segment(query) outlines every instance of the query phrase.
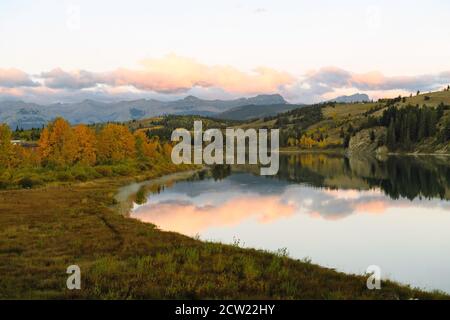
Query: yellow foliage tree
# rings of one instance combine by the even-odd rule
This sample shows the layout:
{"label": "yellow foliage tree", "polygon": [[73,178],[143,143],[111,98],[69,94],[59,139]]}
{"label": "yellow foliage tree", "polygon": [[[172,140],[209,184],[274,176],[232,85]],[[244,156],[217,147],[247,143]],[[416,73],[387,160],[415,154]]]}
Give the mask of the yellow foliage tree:
{"label": "yellow foliage tree", "polygon": [[171,144],[169,143],[165,143],[163,146],[163,155],[168,158],[172,157],[171,156],[172,150],[173,148]]}
{"label": "yellow foliage tree", "polygon": [[305,135],[301,135],[303,136],[301,137],[299,143],[301,147],[310,149],[311,148],[316,144],[316,141],[310,137]]}
{"label": "yellow foliage tree", "polygon": [[0,127],[0,167],[9,167],[11,164],[12,157],[13,151],[13,146],[11,143],[11,139],[12,135],[9,126],[5,124],[1,124]]}
{"label": "yellow foliage tree", "polygon": [[40,165],[40,163],[39,158],[37,154],[34,150],[30,148],[26,148],[21,146],[15,145],[13,148],[14,157],[12,162],[12,166],[17,167],[26,167],[33,166],[35,167]]}
{"label": "yellow foliage tree", "polygon": [[47,127],[42,130],[42,131],[40,135],[40,138],[38,142],[38,154],[42,162],[45,162],[50,156],[51,151],[49,139],[50,133],[48,128]]}
{"label": "yellow foliage tree", "polygon": [[293,137],[289,137],[287,143],[288,146],[296,146],[297,142],[295,138]]}
{"label": "yellow foliage tree", "polygon": [[39,140],[38,145],[39,154],[44,165],[48,164],[61,166],[73,164],[76,159],[77,147],[76,138],[70,124],[62,118],[57,118],[44,129]]}
{"label": "yellow foliage tree", "polygon": [[159,142],[154,140],[150,140],[147,136],[143,131],[138,131],[135,133],[136,153],[137,158],[141,159],[146,158],[153,158],[157,156],[157,150]]}
{"label": "yellow foliage tree", "polygon": [[107,124],[101,131],[98,136],[97,155],[99,162],[104,163],[112,163],[135,157],[135,141],[134,137],[130,132],[126,126],[114,124]]}
{"label": "yellow foliage tree", "polygon": [[74,137],[75,135],[76,147],[75,162],[80,163],[86,165],[94,165],[96,162],[96,151],[97,139],[94,131],[85,125],[78,125],[73,128]]}

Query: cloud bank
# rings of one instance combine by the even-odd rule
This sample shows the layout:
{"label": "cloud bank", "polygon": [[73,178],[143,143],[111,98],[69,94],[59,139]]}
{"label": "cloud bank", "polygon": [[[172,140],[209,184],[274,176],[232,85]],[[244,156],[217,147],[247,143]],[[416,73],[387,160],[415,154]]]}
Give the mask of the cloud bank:
{"label": "cloud bank", "polygon": [[251,71],[243,71],[228,65],[207,65],[190,58],[181,57],[173,54],[157,59],[148,59],[141,61],[140,67],[135,69],[121,68],[105,72],[94,72],[86,70],[73,70],[69,71],[57,68],[33,76],[17,69],[0,69],[0,98],[24,98],[40,100],[67,100],[85,97],[116,98],[136,98],[161,96],[172,97],[179,95],[195,93],[206,98],[240,97],[259,94],[280,93],[292,102],[303,102],[310,103],[320,101],[343,90],[364,92],[370,94],[391,96],[399,92],[409,92],[434,90],[450,83],[450,71],[413,76],[386,76],[379,72],[357,73],[335,67],[326,67],[299,75],[266,67],[258,67]]}
{"label": "cloud bank", "polygon": [[39,84],[33,81],[29,75],[22,71],[17,69],[12,68],[8,69],[4,69],[0,68],[0,87],[6,88],[25,87],[35,87],[39,85]]}

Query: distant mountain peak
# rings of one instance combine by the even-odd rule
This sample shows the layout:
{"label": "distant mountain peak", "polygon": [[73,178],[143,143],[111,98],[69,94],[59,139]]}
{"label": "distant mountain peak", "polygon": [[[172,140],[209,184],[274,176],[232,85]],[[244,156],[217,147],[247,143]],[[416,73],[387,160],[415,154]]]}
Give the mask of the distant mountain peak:
{"label": "distant mountain peak", "polygon": [[265,105],[278,104],[285,104],[287,103],[285,99],[279,94],[261,94],[254,97],[249,98],[247,99],[250,103],[248,104],[261,104]]}
{"label": "distant mountain peak", "polygon": [[[282,104],[286,104],[287,103],[284,99],[280,94],[260,94],[255,96],[247,98],[240,98],[235,101],[245,101],[248,105],[252,104],[259,105]],[[218,100],[220,99],[212,100],[204,100],[192,95],[189,95],[184,98],[181,101],[193,103],[209,101],[234,101],[232,100]]]}
{"label": "distant mountain peak", "polygon": [[345,95],[339,96],[333,99],[331,99],[325,102],[349,103],[360,102],[366,102],[370,101],[369,97],[367,94],[359,93],[354,93],[356,94],[349,95]]}
{"label": "distant mountain peak", "polygon": [[200,100],[202,100],[192,95],[190,95],[186,96],[183,100],[183,101],[194,102],[195,102]]}

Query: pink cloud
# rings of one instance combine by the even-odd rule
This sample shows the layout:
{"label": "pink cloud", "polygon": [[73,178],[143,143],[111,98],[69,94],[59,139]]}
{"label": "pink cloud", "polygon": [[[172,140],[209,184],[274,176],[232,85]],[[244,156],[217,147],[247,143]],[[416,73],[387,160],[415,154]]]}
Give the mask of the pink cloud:
{"label": "pink cloud", "polygon": [[238,94],[252,94],[277,92],[281,86],[293,83],[296,79],[288,73],[261,66],[250,72],[244,72],[230,66],[209,66],[198,62],[193,59],[181,57],[174,55],[168,55],[159,59],[148,59],[141,61],[141,69],[132,69],[120,68],[114,71],[102,73],[94,73],[82,70],[67,72],[58,68],[41,74],[47,86],[54,88],[60,88],[79,89],[93,87],[99,84],[104,84],[112,86],[133,86],[138,89],[163,93],[175,93],[188,91],[194,87],[216,87],[228,92]]}
{"label": "pink cloud", "polygon": [[365,203],[360,203],[355,205],[355,210],[362,212],[374,214],[380,214],[385,213],[388,208],[388,206],[386,202],[381,200],[376,200],[372,201],[369,201]]}
{"label": "pink cloud", "polygon": [[0,87],[12,88],[19,87],[34,87],[40,85],[36,82],[32,81],[29,75],[22,71],[14,68],[4,69],[0,68]]}
{"label": "pink cloud", "polygon": [[[302,76],[295,76],[291,73],[262,66],[256,68],[251,71],[244,71],[228,65],[208,65],[192,59],[171,54],[160,58],[142,60],[139,68],[119,68],[115,70],[102,72],[93,72],[86,70],[76,70],[68,71],[58,68],[37,75],[43,87],[56,90],[43,98],[67,97],[71,95],[73,99],[95,93],[115,92],[127,99],[132,95],[136,96],[161,94],[178,95],[186,93],[203,95],[203,93],[212,92],[216,95],[208,98],[217,98],[217,92],[232,98],[259,94],[280,93],[291,101],[311,103],[330,99],[346,92],[363,92],[374,98],[390,97],[400,94],[405,95],[418,90],[424,91],[439,88],[450,83],[450,71],[433,74],[413,76],[386,76],[377,71],[362,73],[357,73],[331,66],[308,72]],[[0,88],[25,88],[24,93],[32,97],[35,93],[32,89],[41,85],[24,72],[16,69],[0,69]],[[16,91],[12,96],[19,96],[20,92]]]}
{"label": "pink cloud", "polygon": [[177,203],[164,203],[147,207],[142,207],[133,213],[131,216],[145,222],[152,222],[162,229],[179,232],[185,234],[192,235],[212,227],[219,227],[236,225],[247,219],[254,218],[261,223],[267,223],[280,218],[290,216],[295,213],[296,206],[282,203],[278,196],[252,196],[250,197],[241,197],[233,198],[220,205],[213,205],[197,206],[193,204]]}

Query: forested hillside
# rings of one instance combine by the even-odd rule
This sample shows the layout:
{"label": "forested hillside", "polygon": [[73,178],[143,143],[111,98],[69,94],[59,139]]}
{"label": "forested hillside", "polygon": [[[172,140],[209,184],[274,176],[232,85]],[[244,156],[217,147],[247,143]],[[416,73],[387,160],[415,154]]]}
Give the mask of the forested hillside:
{"label": "forested hillside", "polygon": [[282,147],[309,149],[349,148],[357,141],[364,146],[358,151],[372,151],[384,147],[387,151],[396,152],[450,153],[450,92],[447,88],[443,91],[407,97],[399,97],[392,99],[382,99],[376,102],[354,103],[325,103],[306,107],[279,114],[275,116],[262,118],[241,126],[246,127],[254,127],[281,128],[280,143]]}

